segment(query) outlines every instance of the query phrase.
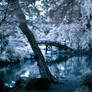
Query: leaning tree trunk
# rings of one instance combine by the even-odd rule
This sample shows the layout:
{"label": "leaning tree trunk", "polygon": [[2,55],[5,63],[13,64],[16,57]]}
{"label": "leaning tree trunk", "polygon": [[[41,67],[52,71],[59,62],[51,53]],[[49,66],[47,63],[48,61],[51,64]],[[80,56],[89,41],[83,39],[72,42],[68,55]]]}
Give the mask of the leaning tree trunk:
{"label": "leaning tree trunk", "polygon": [[[35,38],[33,34],[28,27],[25,19],[25,16],[22,10],[21,9],[20,4],[19,6],[19,1],[17,0],[9,0],[8,2],[11,6],[11,8],[14,8],[15,6],[16,12],[15,11],[16,14],[20,25],[19,26],[21,30],[27,38],[29,42],[36,57],[39,69],[40,73],[42,77],[47,78],[52,82],[56,82],[56,78],[53,76],[52,75],[49,70],[45,62],[44,56],[43,55],[40,49],[39,48],[37,43],[36,42]],[[12,7],[11,3],[12,1],[13,5]]]}

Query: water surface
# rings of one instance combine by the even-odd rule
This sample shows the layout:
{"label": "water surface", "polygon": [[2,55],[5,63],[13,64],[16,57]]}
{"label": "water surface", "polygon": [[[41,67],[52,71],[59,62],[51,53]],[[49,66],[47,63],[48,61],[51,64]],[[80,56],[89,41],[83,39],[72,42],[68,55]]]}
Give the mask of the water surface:
{"label": "water surface", "polygon": [[[51,53],[49,52],[45,55],[46,63],[48,66],[51,72],[55,77],[60,78],[65,77],[63,78],[70,79],[79,77],[85,73],[85,72],[92,71],[92,59],[91,55],[78,55],[62,54],[56,53],[58,54],[54,53]],[[3,67],[0,68],[0,77],[4,82],[6,86],[13,87],[15,83],[15,81],[21,77],[24,78],[28,78],[28,77],[32,78],[41,77],[39,72],[39,68],[38,68],[36,60],[32,59],[33,60],[29,60],[23,61],[19,64],[11,64],[7,66]]]}

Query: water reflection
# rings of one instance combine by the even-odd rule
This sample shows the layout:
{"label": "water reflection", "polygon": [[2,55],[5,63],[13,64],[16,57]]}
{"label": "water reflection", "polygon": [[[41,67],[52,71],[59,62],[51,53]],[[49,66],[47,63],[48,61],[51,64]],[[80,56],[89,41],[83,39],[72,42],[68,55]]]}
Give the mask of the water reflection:
{"label": "water reflection", "polygon": [[[64,61],[59,62],[61,61],[58,62],[57,60],[57,63],[52,64],[49,66],[51,71],[52,71],[52,73],[54,76],[65,77],[69,79],[73,78],[74,77],[78,77],[84,74],[85,72],[92,71],[92,63],[89,63],[91,64],[88,63],[92,61],[89,61],[89,56],[80,56],[82,57],[78,56],[74,56],[70,58],[63,62]],[[91,56],[90,58],[92,58]]]}
{"label": "water reflection", "polygon": [[[82,56],[83,55],[79,56],[70,55],[54,54],[50,54],[46,56],[45,55],[46,62],[52,74],[58,78],[66,77],[66,78],[70,79],[74,77],[78,77],[82,75],[83,74],[88,71],[92,71],[92,57],[90,56],[86,56],[88,55]],[[27,60],[25,63],[25,61],[17,65],[9,65],[6,67],[2,67],[0,70],[0,78],[2,78],[2,79],[5,83],[5,85],[7,85],[11,87],[14,87],[12,86],[16,83],[14,82],[21,77],[28,77],[26,78],[31,77],[29,78],[37,77],[41,77],[39,73],[39,70],[37,66],[37,62],[35,60],[29,61],[31,60]]]}
{"label": "water reflection", "polygon": [[28,71],[24,72],[26,73],[19,75],[22,77],[29,77],[30,72]]}

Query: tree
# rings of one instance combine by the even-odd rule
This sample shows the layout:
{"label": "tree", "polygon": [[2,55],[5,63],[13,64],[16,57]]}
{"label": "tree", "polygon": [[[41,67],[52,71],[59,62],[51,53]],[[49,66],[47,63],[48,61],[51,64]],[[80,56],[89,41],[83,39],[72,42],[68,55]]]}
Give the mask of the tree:
{"label": "tree", "polygon": [[46,65],[44,58],[44,56],[42,54],[40,49],[39,48],[37,43],[36,42],[35,38],[33,34],[28,27],[26,21],[25,16],[22,10],[21,9],[20,5],[18,0],[8,0],[8,3],[11,7],[12,8],[16,11],[15,12],[14,14],[16,14],[17,20],[19,23],[19,27],[23,33],[24,33],[28,40],[34,52],[36,60],[37,60],[40,73],[43,78],[47,78],[52,82],[56,82],[56,79],[53,77],[48,68]]}

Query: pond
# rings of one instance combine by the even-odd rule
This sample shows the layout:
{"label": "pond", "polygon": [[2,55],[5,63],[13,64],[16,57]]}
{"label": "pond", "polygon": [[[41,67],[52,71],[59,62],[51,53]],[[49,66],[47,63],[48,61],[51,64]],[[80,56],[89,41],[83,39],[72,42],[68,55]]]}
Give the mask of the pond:
{"label": "pond", "polygon": [[[65,78],[69,80],[70,79],[77,77],[79,77],[85,73],[85,72],[92,71],[92,59],[91,55],[73,55],[67,54],[51,53],[49,51],[45,56],[47,66],[48,65],[50,72],[51,70],[52,75],[53,75],[57,78]],[[6,86],[13,87],[15,83],[15,81],[21,77],[24,78],[36,78],[41,77],[39,73],[39,70],[37,66],[37,62],[33,59],[31,60],[21,61],[21,63],[19,64],[11,64],[7,66],[3,67],[0,67],[0,77],[4,82]]]}

